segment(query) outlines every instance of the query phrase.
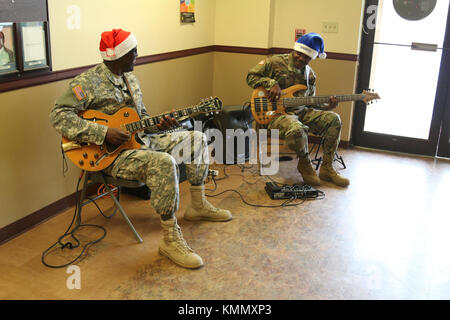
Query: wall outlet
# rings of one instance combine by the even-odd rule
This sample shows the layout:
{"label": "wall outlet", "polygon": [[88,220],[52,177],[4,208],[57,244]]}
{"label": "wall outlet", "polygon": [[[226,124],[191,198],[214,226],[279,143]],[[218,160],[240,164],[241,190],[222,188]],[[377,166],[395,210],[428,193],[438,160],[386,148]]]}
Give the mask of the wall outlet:
{"label": "wall outlet", "polygon": [[339,26],[337,22],[323,22],[322,27],[322,32],[325,33],[338,33],[339,29]]}

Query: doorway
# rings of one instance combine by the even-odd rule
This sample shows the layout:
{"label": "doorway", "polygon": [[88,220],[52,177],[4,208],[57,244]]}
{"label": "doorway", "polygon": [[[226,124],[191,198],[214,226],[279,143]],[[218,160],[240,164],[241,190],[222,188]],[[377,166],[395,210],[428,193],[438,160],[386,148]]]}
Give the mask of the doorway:
{"label": "doorway", "polygon": [[[402,0],[401,4],[405,6],[413,3],[422,5],[421,10],[428,9],[427,15],[421,18],[404,16],[396,5],[401,2],[394,0],[366,0],[361,46],[358,92],[370,88],[382,97],[376,103],[366,107],[361,101],[356,104],[354,116],[352,139],[354,145],[394,151],[434,156],[450,157],[450,104],[449,75],[450,65],[449,61],[450,33],[449,1],[445,0],[430,1]],[[405,10],[408,14],[412,12]]]}

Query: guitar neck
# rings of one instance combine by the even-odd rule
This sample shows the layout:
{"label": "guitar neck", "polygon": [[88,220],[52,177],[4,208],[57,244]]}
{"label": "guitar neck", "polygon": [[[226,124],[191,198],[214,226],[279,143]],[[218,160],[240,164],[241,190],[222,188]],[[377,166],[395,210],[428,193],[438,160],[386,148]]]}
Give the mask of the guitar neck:
{"label": "guitar neck", "polygon": [[129,123],[124,125],[126,130],[131,133],[143,130],[150,128],[154,128],[156,125],[160,123],[161,119],[167,115],[173,118],[178,119],[182,117],[188,117],[192,115],[201,111],[199,105],[195,105],[197,106],[190,107],[183,109],[158,115],[151,117],[144,118],[139,121]]}
{"label": "guitar neck", "polygon": [[[283,101],[285,107],[292,107],[304,105],[314,105],[329,102],[329,96],[310,96],[306,97],[302,97],[284,98]],[[363,94],[351,94],[349,95],[337,95],[336,97],[338,102],[352,101],[356,101],[364,99],[365,95]]]}

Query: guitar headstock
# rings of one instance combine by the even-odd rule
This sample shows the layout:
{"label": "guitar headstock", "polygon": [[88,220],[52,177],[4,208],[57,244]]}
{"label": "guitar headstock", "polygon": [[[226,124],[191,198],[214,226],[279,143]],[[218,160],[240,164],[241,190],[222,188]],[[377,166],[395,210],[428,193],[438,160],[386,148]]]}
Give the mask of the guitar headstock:
{"label": "guitar headstock", "polygon": [[364,90],[362,94],[365,96],[362,100],[363,102],[367,104],[372,101],[374,100],[381,99],[381,97],[376,93],[369,89],[370,90]]}
{"label": "guitar headstock", "polygon": [[198,106],[201,112],[209,113],[212,112],[218,112],[222,110],[222,102],[219,98],[215,97],[209,97],[211,98],[202,99],[199,105]]}

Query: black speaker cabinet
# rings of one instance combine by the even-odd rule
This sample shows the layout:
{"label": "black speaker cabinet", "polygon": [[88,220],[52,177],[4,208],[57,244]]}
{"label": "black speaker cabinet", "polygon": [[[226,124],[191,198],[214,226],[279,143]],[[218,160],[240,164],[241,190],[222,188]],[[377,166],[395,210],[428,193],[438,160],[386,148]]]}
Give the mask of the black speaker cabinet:
{"label": "black speaker cabinet", "polygon": [[[234,106],[223,106],[222,111],[217,114],[205,125],[205,129],[217,129],[221,132],[223,139],[223,163],[228,164],[243,163],[249,159],[250,155],[250,140],[249,135],[244,135],[248,130],[252,128],[252,124],[253,118],[249,106],[238,105]],[[244,147],[238,147],[238,143],[242,143],[244,140]],[[244,134],[243,140],[238,136]],[[227,133],[227,129],[231,129]],[[209,143],[214,142],[210,140]]]}

